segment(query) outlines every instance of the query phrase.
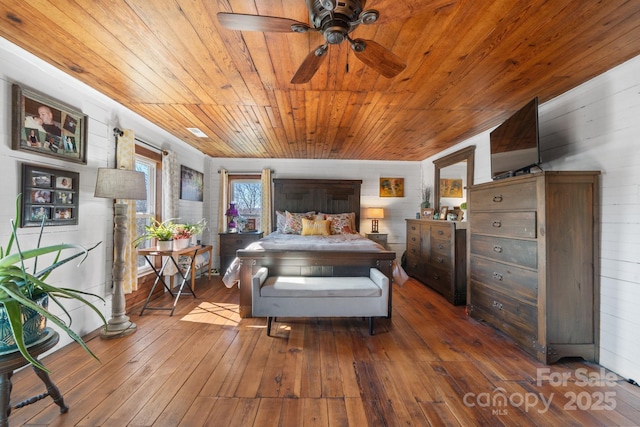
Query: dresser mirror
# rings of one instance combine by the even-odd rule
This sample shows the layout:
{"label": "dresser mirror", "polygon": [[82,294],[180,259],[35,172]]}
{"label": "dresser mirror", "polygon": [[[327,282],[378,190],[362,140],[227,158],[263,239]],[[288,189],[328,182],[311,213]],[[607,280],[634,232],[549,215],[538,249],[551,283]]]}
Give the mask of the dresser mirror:
{"label": "dresser mirror", "polygon": [[[474,174],[474,162],[475,146],[470,146],[433,161],[435,167],[434,186],[433,191],[436,211],[439,211],[443,206],[447,206],[451,209],[455,207],[459,207],[462,203],[467,201],[467,188],[473,184]],[[442,189],[441,188],[441,179],[445,180]]]}

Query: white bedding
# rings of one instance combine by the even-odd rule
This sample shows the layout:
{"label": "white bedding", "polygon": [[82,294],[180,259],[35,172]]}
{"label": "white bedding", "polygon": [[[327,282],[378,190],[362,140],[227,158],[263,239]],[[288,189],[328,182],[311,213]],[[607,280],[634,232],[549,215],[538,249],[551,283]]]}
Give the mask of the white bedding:
{"label": "white bedding", "polygon": [[[292,250],[321,251],[385,251],[386,249],[379,244],[358,234],[343,234],[324,236],[304,236],[293,234],[287,234],[278,232],[274,232],[259,240],[248,245],[246,249],[255,251],[264,250]],[[233,287],[239,279],[240,266],[239,259],[235,258],[225,273],[223,279],[223,283],[229,288]],[[394,260],[392,271],[394,281],[400,285],[404,284],[408,277],[400,265]]]}

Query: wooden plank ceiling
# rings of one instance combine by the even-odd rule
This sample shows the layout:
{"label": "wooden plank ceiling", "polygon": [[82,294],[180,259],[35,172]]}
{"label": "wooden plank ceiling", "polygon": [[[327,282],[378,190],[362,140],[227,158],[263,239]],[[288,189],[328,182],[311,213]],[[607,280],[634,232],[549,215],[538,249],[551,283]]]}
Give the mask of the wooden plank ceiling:
{"label": "wooden plank ceiling", "polygon": [[[351,36],[376,41],[407,61],[407,68],[395,78],[387,79],[360,62],[346,43],[329,46],[328,56],[309,84],[293,85],[289,81],[308,53],[323,43],[321,34],[242,32],[221,28],[216,16],[218,11],[275,16],[310,22],[305,0],[1,0],[0,35],[133,110],[211,157],[421,160],[467,138],[495,126],[536,95],[543,103],[640,53],[640,0],[523,0],[369,0],[366,8],[379,10],[381,19],[371,25],[360,25]],[[199,127],[209,138],[196,138],[185,128]]]}

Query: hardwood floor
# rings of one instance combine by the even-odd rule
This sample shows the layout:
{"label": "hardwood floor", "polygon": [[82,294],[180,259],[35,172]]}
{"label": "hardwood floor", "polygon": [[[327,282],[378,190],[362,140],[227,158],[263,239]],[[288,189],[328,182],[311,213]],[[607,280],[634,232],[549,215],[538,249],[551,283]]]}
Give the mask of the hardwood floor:
{"label": "hardwood floor", "polygon": [[[595,364],[565,359],[551,366],[541,364],[491,328],[465,316],[465,307],[455,307],[414,279],[395,289],[393,318],[374,321],[375,336],[368,336],[368,322],[363,319],[281,319],[274,323],[274,337],[266,337],[265,318],[240,319],[238,315],[238,289],[226,289],[217,276],[209,282],[203,277],[197,283],[198,298],[183,296],[172,318],[166,311],[149,311],[143,316],[131,315],[139,327],[136,333],[123,339],[107,340],[89,337],[89,345],[101,360],[100,364],[86,355],[77,344],[69,345],[43,359],[71,410],[63,415],[49,398],[11,412],[10,426],[293,426],[467,426],[474,425],[569,426],[634,426],[640,419],[640,388]],[[43,391],[43,386],[31,370],[22,370],[13,376],[12,404]]]}

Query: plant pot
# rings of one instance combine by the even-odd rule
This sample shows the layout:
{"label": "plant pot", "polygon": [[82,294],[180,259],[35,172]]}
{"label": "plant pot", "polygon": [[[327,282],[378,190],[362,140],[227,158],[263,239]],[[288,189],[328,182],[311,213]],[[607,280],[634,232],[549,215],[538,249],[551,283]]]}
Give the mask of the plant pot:
{"label": "plant pot", "polygon": [[157,250],[162,251],[168,251],[172,250],[173,246],[173,242],[172,240],[168,240],[166,241],[157,241]]}
{"label": "plant pot", "polygon": [[190,238],[185,238],[187,239],[174,239],[173,242],[173,250],[176,251],[183,249],[184,249],[190,246]]}
{"label": "plant pot", "polygon": [[[46,318],[34,310],[23,306],[21,306],[24,340],[27,347],[36,343],[46,336]],[[0,305],[0,355],[2,355],[18,351],[4,306]],[[48,306],[49,299],[48,295],[44,294],[34,300],[34,303],[46,309]]]}

